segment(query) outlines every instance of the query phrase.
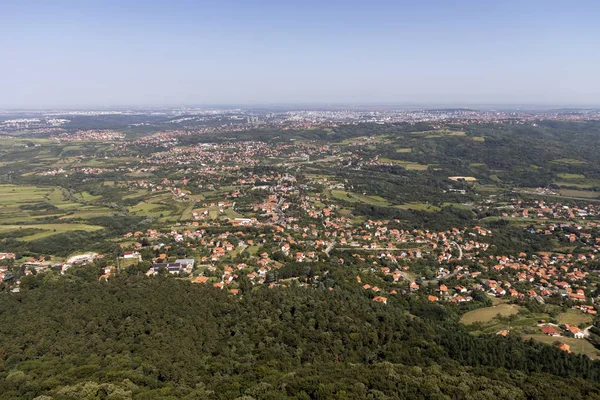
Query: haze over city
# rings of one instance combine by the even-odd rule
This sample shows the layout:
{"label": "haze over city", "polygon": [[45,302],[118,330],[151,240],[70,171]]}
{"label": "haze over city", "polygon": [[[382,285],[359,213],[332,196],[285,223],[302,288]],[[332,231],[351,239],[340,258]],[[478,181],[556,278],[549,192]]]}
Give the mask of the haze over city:
{"label": "haze over city", "polygon": [[292,2],[264,1],[177,2],[105,1],[100,4],[72,1],[9,1],[0,3],[0,43],[3,53],[0,69],[0,108],[24,108],[93,107],[120,105],[347,104],[460,105],[501,104],[575,106],[596,106],[600,104],[600,56],[598,52],[600,6],[595,1],[527,1],[482,2],[469,0],[456,3],[443,1],[314,1]]}

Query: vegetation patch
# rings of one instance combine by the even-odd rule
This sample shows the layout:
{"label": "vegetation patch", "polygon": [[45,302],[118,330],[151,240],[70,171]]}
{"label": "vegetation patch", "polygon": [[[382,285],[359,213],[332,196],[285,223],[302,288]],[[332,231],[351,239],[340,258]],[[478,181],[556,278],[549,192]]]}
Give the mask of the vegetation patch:
{"label": "vegetation patch", "polygon": [[562,325],[567,324],[575,326],[578,326],[582,324],[588,325],[592,323],[592,317],[577,310],[567,310],[567,312],[559,314],[557,318],[559,324]]}
{"label": "vegetation patch", "polygon": [[584,354],[594,360],[600,359],[600,351],[593,346],[590,342],[584,339],[577,339],[569,337],[554,337],[543,334],[537,334],[533,335],[524,335],[523,339],[527,340],[532,339],[539,342],[551,345],[555,345],[559,343],[570,345],[570,351],[577,354]]}
{"label": "vegetation patch", "polygon": [[599,197],[600,193],[598,192],[581,190],[569,189],[560,189],[559,192],[562,196],[581,198],[590,199],[594,199]]}
{"label": "vegetation patch", "polygon": [[583,161],[575,159],[565,158],[560,158],[562,159],[557,159],[550,162],[556,164],[569,165],[580,165],[585,163],[585,161]]}
{"label": "vegetation patch", "polygon": [[569,173],[558,173],[557,176],[562,179],[570,180],[575,179],[585,179],[585,176],[581,174]]}
{"label": "vegetation patch", "polygon": [[73,231],[82,231],[91,232],[103,229],[103,227],[99,226],[83,224],[77,224],[62,223],[58,224],[48,224],[16,225],[0,225],[0,233],[11,232],[17,231],[21,229],[38,229],[43,231],[41,232],[19,238],[20,240],[31,241],[40,239],[57,234]]}
{"label": "vegetation patch", "polygon": [[460,322],[467,325],[472,324],[477,322],[484,323],[490,322],[494,318],[498,315],[504,316],[508,316],[518,314],[520,307],[516,305],[510,304],[502,304],[495,306],[482,308],[468,312],[461,317]]}

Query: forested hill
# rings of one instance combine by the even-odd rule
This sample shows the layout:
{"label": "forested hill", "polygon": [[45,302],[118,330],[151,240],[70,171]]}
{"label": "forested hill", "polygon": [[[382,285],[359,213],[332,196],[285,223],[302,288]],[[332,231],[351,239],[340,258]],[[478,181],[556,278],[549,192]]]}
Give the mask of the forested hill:
{"label": "forested hill", "polygon": [[375,303],[357,290],[339,285],[332,279],[320,288],[297,287],[253,290],[236,297],[217,289],[174,279],[128,276],[100,282],[87,269],[72,268],[67,275],[39,274],[27,280],[20,293],[4,293],[0,306],[0,398],[49,399],[156,399],[330,399],[453,399],[600,398],[600,364],[582,356],[571,355],[547,345],[486,335],[475,337],[460,328],[451,309],[404,299],[390,299],[387,305]]}

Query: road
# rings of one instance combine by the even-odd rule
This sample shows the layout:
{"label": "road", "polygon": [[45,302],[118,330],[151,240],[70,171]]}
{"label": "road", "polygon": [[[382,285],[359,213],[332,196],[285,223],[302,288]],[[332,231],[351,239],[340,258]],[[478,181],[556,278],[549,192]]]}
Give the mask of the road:
{"label": "road", "polygon": [[458,260],[461,260],[463,256],[463,252],[462,249],[460,245],[453,241],[451,242],[449,242],[453,245],[457,247],[459,251],[459,255]]}
{"label": "road", "polygon": [[336,242],[334,239],[328,246],[324,252],[325,252],[328,257],[330,252],[334,247],[336,243]]}

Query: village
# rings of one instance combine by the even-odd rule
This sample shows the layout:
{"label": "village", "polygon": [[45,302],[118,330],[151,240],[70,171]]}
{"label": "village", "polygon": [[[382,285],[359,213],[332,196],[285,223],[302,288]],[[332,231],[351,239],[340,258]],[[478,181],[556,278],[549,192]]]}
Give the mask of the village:
{"label": "village", "polygon": [[[345,271],[351,283],[373,302],[385,306],[404,297],[459,310],[464,324],[475,331],[527,337],[572,338],[587,342],[600,305],[597,268],[600,244],[598,203],[577,198],[548,196],[549,191],[498,191],[482,178],[448,172],[443,167],[411,159],[411,149],[383,134],[329,143],[315,140],[290,140],[273,143],[261,140],[221,140],[204,143],[187,142],[195,138],[189,131],[169,131],[130,141],[113,132],[88,130],[51,138],[64,143],[60,159],[38,166],[24,177],[33,182],[41,181],[61,188],[40,197],[40,209],[62,230],[75,223],[90,231],[102,228],[91,223],[114,213],[144,219],[144,228],[123,231],[109,240],[118,245],[118,253],[91,252],[87,247],[63,257],[44,256],[28,257],[12,252],[0,253],[0,276],[11,291],[19,292],[19,277],[55,270],[64,275],[74,266],[99,266],[99,280],[108,280],[136,270],[150,277],[163,276],[218,288],[235,296],[253,288],[306,287],[336,289],[330,270]],[[398,173],[413,186],[425,176],[437,185],[418,195],[411,195],[411,189],[394,193],[376,192],[367,175],[376,171]],[[430,216],[439,213],[469,215],[463,222],[442,230],[432,228]],[[426,133],[435,137],[466,138],[463,130],[440,128]],[[516,250],[524,244],[506,234],[506,229],[531,244],[525,252]],[[84,189],[63,188],[69,182],[79,182]],[[31,232],[31,237],[53,235],[49,231]],[[395,217],[376,217],[380,209]],[[389,146],[400,159],[390,158]],[[111,143],[95,144],[110,137]],[[568,343],[559,343],[566,352]]]}

